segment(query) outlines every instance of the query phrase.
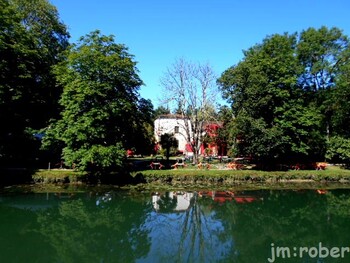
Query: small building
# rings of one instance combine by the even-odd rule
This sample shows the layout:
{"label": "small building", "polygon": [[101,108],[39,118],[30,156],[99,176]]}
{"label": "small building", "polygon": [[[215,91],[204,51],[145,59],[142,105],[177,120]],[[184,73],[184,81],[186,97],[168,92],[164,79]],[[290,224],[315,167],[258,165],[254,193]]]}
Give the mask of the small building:
{"label": "small building", "polygon": [[171,134],[175,137],[178,142],[178,150],[188,155],[191,151],[190,147],[188,147],[186,138],[187,136],[186,130],[187,128],[191,131],[191,125],[190,120],[182,118],[180,115],[169,114],[167,115],[162,115],[157,118],[154,123],[154,131],[156,142],[160,142],[161,135],[166,134]]}
{"label": "small building", "polygon": [[[154,131],[156,142],[160,142],[161,136],[166,133],[171,134],[177,139],[178,143],[178,151],[179,151],[186,155],[192,155],[193,153],[192,149],[188,142],[187,138],[188,136],[186,130],[188,129],[190,134],[192,134],[191,125],[191,120],[184,118],[181,115],[169,114],[167,115],[162,115],[157,118],[154,123]],[[226,155],[226,144],[222,143],[218,144],[215,139],[208,143],[202,143],[200,150],[200,154],[205,155]],[[222,124],[215,122],[206,122],[203,129],[209,137],[214,138],[218,135],[218,131],[222,126]]]}

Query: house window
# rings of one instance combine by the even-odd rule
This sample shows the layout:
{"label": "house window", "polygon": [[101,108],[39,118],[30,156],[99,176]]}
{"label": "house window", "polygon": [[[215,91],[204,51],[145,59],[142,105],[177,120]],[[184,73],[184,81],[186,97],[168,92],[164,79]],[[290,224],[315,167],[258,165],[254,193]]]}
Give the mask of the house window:
{"label": "house window", "polygon": [[175,126],[174,129],[175,133],[179,133],[179,126]]}

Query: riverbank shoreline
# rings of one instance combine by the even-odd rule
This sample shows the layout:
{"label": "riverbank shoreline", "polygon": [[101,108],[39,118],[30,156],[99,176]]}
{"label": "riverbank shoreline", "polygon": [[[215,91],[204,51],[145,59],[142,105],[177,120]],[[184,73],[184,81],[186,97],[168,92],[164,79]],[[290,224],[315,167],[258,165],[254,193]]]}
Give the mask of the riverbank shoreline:
{"label": "riverbank shoreline", "polygon": [[90,182],[87,174],[68,169],[42,169],[33,172],[31,181],[21,184],[9,184],[3,187],[15,191],[46,192],[67,192],[92,191],[107,191],[116,189],[133,191],[138,192],[173,191],[222,190],[229,190],[233,191],[246,190],[261,190],[265,189],[280,190],[331,189],[350,189],[350,170],[338,169],[316,170],[282,171],[275,171],[271,172],[252,170],[210,170],[188,169],[158,170],[145,170],[134,172],[127,176],[125,175],[112,174],[107,177],[109,182]]}
{"label": "riverbank shoreline", "polygon": [[[173,169],[171,170],[145,170],[134,172],[128,177],[124,175],[122,179],[120,175],[116,174],[109,175],[110,182],[113,182],[113,179],[119,179],[123,186],[130,185],[154,185],[179,186],[183,185],[185,187],[189,185],[212,186],[225,186],[229,187],[233,185],[242,184],[253,184],[251,183],[272,185],[275,184],[301,184],[320,183],[333,184],[331,183],[350,185],[350,170],[340,169],[312,170],[269,171],[247,170],[211,170],[189,169]],[[88,183],[86,174],[72,170],[64,169],[58,169],[56,170],[38,170],[32,176],[34,183],[48,184],[67,183],[73,184]]]}

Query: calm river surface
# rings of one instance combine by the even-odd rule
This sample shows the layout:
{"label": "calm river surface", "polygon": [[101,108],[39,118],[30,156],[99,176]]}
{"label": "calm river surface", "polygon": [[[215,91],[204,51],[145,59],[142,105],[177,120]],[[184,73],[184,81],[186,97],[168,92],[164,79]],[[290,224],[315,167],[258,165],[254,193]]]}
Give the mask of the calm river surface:
{"label": "calm river surface", "polygon": [[272,262],[350,262],[350,190],[318,190],[294,190],[222,191],[211,191],[135,193],[126,191],[101,191],[94,190],[72,194],[56,193],[35,194],[31,193],[14,193],[1,192],[0,197],[0,262],[165,262],[245,262],[249,263]]}

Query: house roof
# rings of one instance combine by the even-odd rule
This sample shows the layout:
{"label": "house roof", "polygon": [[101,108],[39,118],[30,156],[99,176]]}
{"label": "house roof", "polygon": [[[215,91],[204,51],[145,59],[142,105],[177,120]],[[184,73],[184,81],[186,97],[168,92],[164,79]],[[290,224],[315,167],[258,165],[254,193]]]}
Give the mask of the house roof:
{"label": "house roof", "polygon": [[156,118],[159,119],[186,119],[183,115],[177,114],[163,114],[165,115],[160,115]]}
{"label": "house roof", "polygon": [[[165,115],[160,115],[156,118],[159,119],[188,119],[188,117],[186,117],[180,114],[163,114]],[[221,127],[223,126],[223,122],[219,121],[206,121],[204,122],[203,123],[203,127],[212,126],[217,126]]]}

